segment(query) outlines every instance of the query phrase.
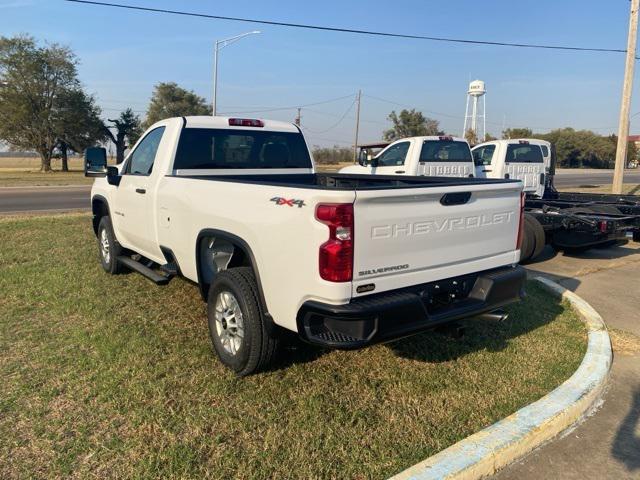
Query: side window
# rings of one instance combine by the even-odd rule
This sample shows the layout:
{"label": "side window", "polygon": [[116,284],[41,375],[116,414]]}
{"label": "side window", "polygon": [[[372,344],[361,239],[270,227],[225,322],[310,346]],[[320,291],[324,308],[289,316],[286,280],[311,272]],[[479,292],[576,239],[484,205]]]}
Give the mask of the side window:
{"label": "side window", "polygon": [[140,175],[149,175],[152,170],[156,155],[165,127],[158,127],[147,134],[130,155],[127,165],[125,174]]}
{"label": "side window", "polygon": [[474,164],[477,166],[482,166],[491,165],[492,159],[495,151],[496,145],[488,145],[486,146],[475,149],[472,151],[474,160]]}
{"label": "side window", "polygon": [[386,149],[381,155],[377,157],[379,167],[388,166],[400,166],[404,165],[405,159],[409,148],[410,142],[401,142]]}
{"label": "side window", "polygon": [[542,148],[542,153],[544,157],[548,157],[549,155],[549,150],[547,146],[545,145],[540,145],[541,150]]}

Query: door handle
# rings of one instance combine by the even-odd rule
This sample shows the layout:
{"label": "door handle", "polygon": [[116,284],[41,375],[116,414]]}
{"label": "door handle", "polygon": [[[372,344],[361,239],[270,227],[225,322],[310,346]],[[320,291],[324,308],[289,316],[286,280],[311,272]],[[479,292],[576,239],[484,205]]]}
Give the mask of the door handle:
{"label": "door handle", "polygon": [[406,172],[403,170],[396,170],[395,173],[397,174],[401,174]]}
{"label": "door handle", "polygon": [[146,189],[140,188],[136,188],[136,193],[143,194],[145,194],[146,193]]}
{"label": "door handle", "polygon": [[492,170],[489,170],[486,169],[482,170],[482,172],[492,172]]}

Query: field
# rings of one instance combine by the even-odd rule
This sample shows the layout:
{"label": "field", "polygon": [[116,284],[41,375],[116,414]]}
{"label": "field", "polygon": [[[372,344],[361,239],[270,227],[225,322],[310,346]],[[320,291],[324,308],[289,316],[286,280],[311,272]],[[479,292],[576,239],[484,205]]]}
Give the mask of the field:
{"label": "field", "polygon": [[[83,159],[74,157],[69,159],[70,172],[64,172],[60,171],[60,160],[52,159],[52,167],[53,171],[45,173],[40,171],[40,159],[36,157],[0,157],[0,187],[27,186],[55,186],[78,185],[89,185],[93,182],[93,178],[85,178],[83,174]],[[108,163],[115,164],[114,159],[110,158]]]}
{"label": "field", "polygon": [[536,400],[568,378],[578,366],[586,349],[586,333],[575,313],[530,283],[527,300],[510,308],[511,319],[499,325],[469,320],[467,335],[460,341],[435,332],[355,352],[326,351],[292,342],[275,370],[240,380],[221,367],[212,354],[206,326],[205,309],[194,284],[175,278],[167,287],[157,287],[138,274],[108,275],[100,268],[89,215],[0,218],[0,395],[0,478],[265,478],[383,478],[399,471]]}

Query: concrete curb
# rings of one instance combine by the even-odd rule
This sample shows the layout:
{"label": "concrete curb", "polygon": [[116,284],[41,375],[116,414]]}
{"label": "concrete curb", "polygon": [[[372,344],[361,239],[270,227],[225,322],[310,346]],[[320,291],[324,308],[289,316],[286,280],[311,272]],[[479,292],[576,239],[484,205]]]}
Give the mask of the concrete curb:
{"label": "concrete curb", "polygon": [[579,296],[547,278],[535,277],[553,294],[568,301],[580,314],[588,329],[588,342],[587,351],[580,366],[568,380],[544,397],[509,416],[392,477],[392,480],[425,480],[446,479],[465,480],[476,479],[494,474],[500,469],[520,458],[569,427],[581,418],[601,395],[606,383],[612,360],[611,344],[605,324],[598,312]]}

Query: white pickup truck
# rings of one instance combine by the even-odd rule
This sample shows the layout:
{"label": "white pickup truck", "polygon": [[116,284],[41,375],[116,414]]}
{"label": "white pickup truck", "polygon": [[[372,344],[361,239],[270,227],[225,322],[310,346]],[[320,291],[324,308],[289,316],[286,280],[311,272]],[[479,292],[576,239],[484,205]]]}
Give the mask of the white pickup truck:
{"label": "white pickup truck", "polygon": [[511,139],[509,140],[496,140],[477,145],[472,150],[476,170],[475,176],[479,178],[507,178],[521,180],[524,185],[524,193],[541,199],[544,195],[551,164],[551,144],[547,141],[535,139]]}
{"label": "white pickup truck", "polygon": [[[362,154],[359,160],[359,164],[342,168],[339,173],[391,175],[465,177],[473,177],[475,169],[469,144],[465,139],[448,136],[420,136],[400,139],[388,144],[385,148],[372,158]],[[380,147],[385,144],[375,144]]]}
{"label": "white pickup truck", "polygon": [[214,117],[182,117],[163,120],[148,128],[121,165],[107,167],[105,149],[89,149],[86,154],[85,175],[96,177],[91,193],[93,221],[103,268],[111,274],[128,267],[161,284],[177,273],[196,283],[208,305],[208,325],[215,351],[223,363],[242,376],[268,367],[274,358],[283,328],[295,332],[306,342],[334,348],[357,348],[402,337],[462,318],[484,315],[521,298],[525,273],[518,265],[522,218],[521,182],[465,178],[398,177],[315,173],[311,156],[301,131],[294,124],[265,120]]}

